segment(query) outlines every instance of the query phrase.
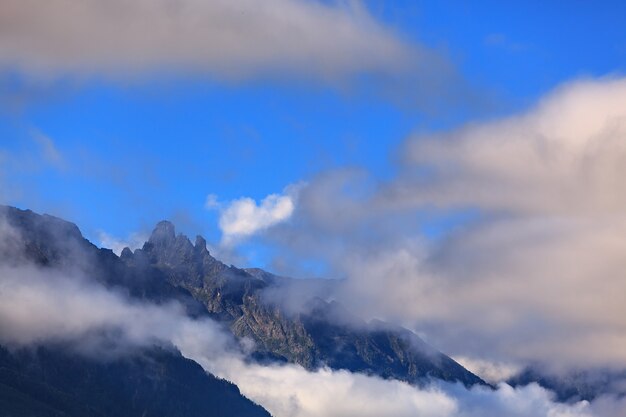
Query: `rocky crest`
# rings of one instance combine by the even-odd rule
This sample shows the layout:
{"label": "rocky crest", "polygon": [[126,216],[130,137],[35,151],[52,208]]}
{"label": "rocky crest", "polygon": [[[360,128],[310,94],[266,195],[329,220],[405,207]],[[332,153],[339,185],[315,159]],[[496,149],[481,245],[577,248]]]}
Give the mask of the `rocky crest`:
{"label": "rocky crest", "polygon": [[172,285],[183,288],[204,305],[210,315],[227,325],[236,337],[253,339],[256,347],[253,356],[260,360],[282,361],[299,364],[310,370],[325,366],[403,380],[412,383],[421,383],[433,378],[448,381],[458,381],[468,386],[484,382],[447,356],[429,346],[413,333],[403,328],[393,327],[381,322],[368,324],[351,315],[336,302],[330,303],[318,298],[311,298],[299,313],[291,313],[278,303],[268,300],[267,292],[288,281],[292,284],[297,284],[296,280],[278,277],[261,270],[245,270],[225,265],[210,255],[203,238],[198,237],[194,246],[184,235],[176,235],[174,226],[168,222],[160,222],[143,248],[135,251],[132,257],[127,254],[121,258],[130,266],[144,262],[161,271]]}

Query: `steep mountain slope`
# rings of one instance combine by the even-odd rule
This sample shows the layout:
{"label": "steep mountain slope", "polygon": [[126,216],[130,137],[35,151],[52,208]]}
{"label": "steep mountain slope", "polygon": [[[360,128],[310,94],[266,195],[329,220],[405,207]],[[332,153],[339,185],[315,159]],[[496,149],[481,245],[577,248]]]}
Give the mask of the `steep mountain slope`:
{"label": "steep mountain slope", "polygon": [[[0,416],[108,417],[171,416],[214,416],[269,417],[268,412],[241,395],[236,386],[207,373],[196,363],[183,357],[178,351],[171,347],[133,348],[124,353],[105,358],[92,354],[79,354],[69,344],[40,344],[26,348],[0,346]],[[41,216],[29,211],[0,206],[0,267],[5,271],[29,271],[28,266],[36,265],[43,271],[59,271],[68,276],[79,274],[127,296],[157,304],[173,300],[179,301],[190,315],[208,315],[206,309],[185,290],[171,285],[159,270],[148,265],[128,266],[110,251],[99,249],[84,239],[75,225],[51,216]],[[0,326],[0,340],[5,340],[3,330]],[[0,274],[0,291],[3,278]]]}
{"label": "steep mountain slope", "polygon": [[225,265],[209,255],[204,238],[198,237],[193,245],[186,236],[175,234],[174,226],[168,222],[160,222],[143,248],[135,251],[125,250],[121,258],[130,268],[147,264],[160,270],[173,285],[188,290],[196,300],[201,301],[213,317],[227,324],[236,337],[253,339],[256,347],[255,358],[292,362],[311,370],[323,365],[336,369],[344,369],[417,383],[433,378],[449,381],[459,381],[468,386],[484,382],[447,356],[435,350],[410,331],[380,323],[365,323],[352,316],[337,303],[330,303],[318,298],[310,298],[298,312],[290,312],[266,294],[287,280],[259,270],[248,271]]}
{"label": "steep mountain slope", "polygon": [[113,360],[94,360],[71,354],[62,346],[30,348],[11,353],[0,346],[0,416],[111,417],[159,416],[168,417],[244,416],[255,417],[270,417],[267,412],[241,395],[237,386],[206,373],[199,365],[170,350],[159,348],[146,350]]}

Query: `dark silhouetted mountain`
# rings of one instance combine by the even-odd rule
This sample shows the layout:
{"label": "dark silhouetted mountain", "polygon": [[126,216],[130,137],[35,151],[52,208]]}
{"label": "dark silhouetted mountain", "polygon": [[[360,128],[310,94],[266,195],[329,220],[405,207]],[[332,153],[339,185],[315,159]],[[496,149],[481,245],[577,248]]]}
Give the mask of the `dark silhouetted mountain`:
{"label": "dark silhouetted mountain", "polygon": [[199,417],[215,416],[270,417],[267,412],[241,395],[237,387],[231,383],[208,374],[196,363],[183,357],[177,352],[161,348],[148,349],[112,360],[96,360],[73,354],[68,354],[66,348],[59,346],[49,347],[25,348],[12,352],[0,346],[0,417],[33,417],[37,416],[64,417]]}

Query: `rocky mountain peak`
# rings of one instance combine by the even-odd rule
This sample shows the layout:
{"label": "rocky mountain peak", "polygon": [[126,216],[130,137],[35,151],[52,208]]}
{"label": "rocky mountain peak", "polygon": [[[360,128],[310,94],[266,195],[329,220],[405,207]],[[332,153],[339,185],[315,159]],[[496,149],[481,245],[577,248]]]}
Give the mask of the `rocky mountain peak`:
{"label": "rocky mountain peak", "polygon": [[164,220],[157,223],[148,241],[155,245],[161,245],[170,243],[175,240],[175,226],[169,221]]}
{"label": "rocky mountain peak", "polygon": [[139,252],[141,256],[146,255],[149,262],[166,268],[171,281],[179,284],[184,281],[188,284],[200,285],[206,275],[210,275],[217,270],[226,268],[223,264],[211,256],[207,248],[207,241],[201,236],[197,236],[194,243],[186,236],[180,233],[176,234],[175,226],[170,221],[160,221],[155,227],[150,237]]}

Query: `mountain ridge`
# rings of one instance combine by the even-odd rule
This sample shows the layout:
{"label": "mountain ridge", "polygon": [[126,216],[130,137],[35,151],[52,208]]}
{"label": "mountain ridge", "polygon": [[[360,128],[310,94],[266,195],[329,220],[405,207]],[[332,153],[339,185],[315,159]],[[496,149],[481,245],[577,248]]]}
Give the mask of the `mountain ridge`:
{"label": "mountain ridge", "polygon": [[316,297],[307,300],[305,311],[292,313],[265,296],[268,290],[277,290],[277,285],[297,282],[307,284],[306,280],[295,280],[275,275],[257,268],[248,270],[226,265],[212,256],[206,248],[206,241],[198,235],[195,246],[185,235],[175,233],[175,226],[167,221],[160,221],[143,247],[125,255],[122,259],[130,265],[147,260],[166,275],[172,285],[186,289],[197,300],[203,303],[210,315],[226,325],[237,338],[251,338],[255,343],[254,357],[298,364],[309,370],[315,370],[322,366],[402,380],[417,385],[435,379],[462,383],[467,386],[486,383],[445,355],[428,345],[411,331],[399,327],[383,326],[382,322],[374,325],[363,322],[355,326],[359,319],[352,316],[336,302],[331,303]]}
{"label": "mountain ridge", "polygon": [[119,258],[108,249],[100,249],[84,238],[76,225],[61,219],[5,207],[3,211],[12,213],[12,223],[29,239],[25,246],[34,248],[35,260],[41,264],[68,263],[67,257],[84,257],[81,267],[106,286],[123,290],[131,296],[160,304],[172,299],[182,303],[190,317],[207,316],[221,323],[239,339],[248,338],[254,342],[255,348],[250,356],[252,360],[295,363],[311,371],[324,366],[404,381],[415,384],[424,384],[434,379],[462,383],[467,386],[486,383],[441,352],[429,346],[413,333],[405,329],[364,323],[354,326],[355,319],[336,303],[330,303],[319,298],[307,300],[307,311],[293,313],[266,296],[268,290],[276,290],[278,284],[297,281],[256,270],[252,272],[223,264],[208,252],[204,238],[198,236],[194,245],[185,235],[177,234],[174,225],[168,221],[160,221],[143,247],[134,251],[124,250]]}
{"label": "mountain ridge", "polygon": [[[197,417],[209,415],[216,417],[271,417],[268,412],[242,395],[236,386],[207,372],[198,363],[183,357],[175,347],[155,344],[151,347],[136,347],[104,359],[99,353],[84,354],[73,348],[71,342],[64,343],[39,341],[29,346],[0,345],[0,417],[31,416],[70,417]],[[70,275],[78,273],[127,298],[159,304],[177,301],[190,317],[208,315],[202,305],[196,302],[186,290],[171,286],[159,271],[147,265],[140,265],[130,268],[108,249],[99,249],[85,239],[75,225],[58,218],[0,205],[0,267],[29,272],[21,267],[33,265],[40,269],[66,273]]]}

